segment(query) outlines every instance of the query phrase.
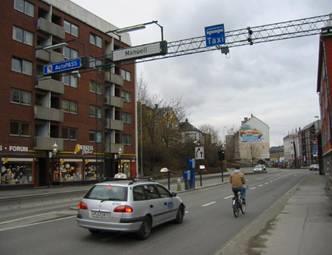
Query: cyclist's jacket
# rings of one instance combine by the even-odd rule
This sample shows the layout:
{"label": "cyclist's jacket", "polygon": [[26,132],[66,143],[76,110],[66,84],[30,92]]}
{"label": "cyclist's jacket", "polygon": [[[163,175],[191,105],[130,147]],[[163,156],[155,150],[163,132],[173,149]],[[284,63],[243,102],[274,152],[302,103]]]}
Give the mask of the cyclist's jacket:
{"label": "cyclist's jacket", "polygon": [[246,183],[245,178],[243,173],[238,170],[235,170],[230,176],[230,182],[232,186],[232,188],[239,188],[241,187]]}

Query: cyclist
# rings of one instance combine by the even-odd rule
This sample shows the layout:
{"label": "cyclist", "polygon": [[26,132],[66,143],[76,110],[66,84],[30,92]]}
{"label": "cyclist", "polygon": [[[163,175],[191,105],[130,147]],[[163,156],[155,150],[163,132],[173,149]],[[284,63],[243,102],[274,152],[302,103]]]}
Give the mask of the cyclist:
{"label": "cyclist", "polygon": [[230,176],[230,183],[232,187],[232,190],[236,198],[238,192],[240,191],[242,202],[243,200],[243,204],[246,204],[246,199],[245,201],[246,195],[246,190],[245,186],[246,182],[244,175],[240,170],[240,167],[237,166]]}

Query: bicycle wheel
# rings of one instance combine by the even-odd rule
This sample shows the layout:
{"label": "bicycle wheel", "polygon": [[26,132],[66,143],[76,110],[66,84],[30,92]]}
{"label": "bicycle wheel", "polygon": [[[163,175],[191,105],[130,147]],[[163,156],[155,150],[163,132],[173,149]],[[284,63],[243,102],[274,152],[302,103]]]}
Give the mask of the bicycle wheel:
{"label": "bicycle wheel", "polygon": [[236,219],[239,215],[239,207],[236,199],[234,200],[233,201],[233,205],[232,203],[233,210],[233,214]]}
{"label": "bicycle wheel", "polygon": [[245,204],[241,202],[242,203],[241,208],[242,215],[244,215],[246,212],[246,204]]}

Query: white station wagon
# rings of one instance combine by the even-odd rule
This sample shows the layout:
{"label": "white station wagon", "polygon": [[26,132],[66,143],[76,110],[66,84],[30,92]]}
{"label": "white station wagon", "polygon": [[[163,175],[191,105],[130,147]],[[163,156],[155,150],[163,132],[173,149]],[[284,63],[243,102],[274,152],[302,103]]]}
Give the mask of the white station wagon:
{"label": "white station wagon", "polygon": [[140,239],[146,239],[150,234],[152,228],[163,223],[170,221],[180,224],[183,220],[185,212],[185,207],[181,199],[175,193],[171,193],[168,189],[156,182],[151,181],[133,180],[121,180],[119,179],[96,184],[92,187],[78,204],[77,222],[80,227],[87,228],[93,235],[102,231],[112,231],[135,232]]}

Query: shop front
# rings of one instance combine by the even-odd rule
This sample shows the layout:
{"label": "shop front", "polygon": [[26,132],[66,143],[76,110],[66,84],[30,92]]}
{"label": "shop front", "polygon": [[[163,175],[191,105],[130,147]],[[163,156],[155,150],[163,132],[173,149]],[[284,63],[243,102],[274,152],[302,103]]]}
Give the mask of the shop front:
{"label": "shop front", "polygon": [[124,173],[129,178],[133,178],[137,176],[136,166],[136,162],[135,155],[127,154],[122,154],[119,159],[118,164],[118,173]]}
{"label": "shop front", "polygon": [[29,150],[28,146],[13,146],[15,145],[6,146],[0,145],[0,188],[18,187],[29,186],[34,186],[36,183],[35,172],[35,168],[36,160],[34,152]]}

